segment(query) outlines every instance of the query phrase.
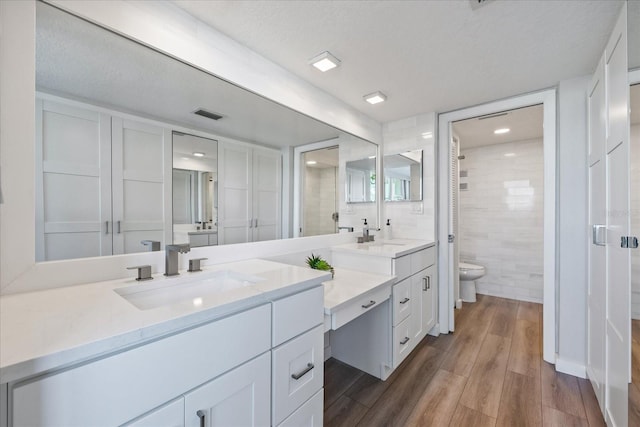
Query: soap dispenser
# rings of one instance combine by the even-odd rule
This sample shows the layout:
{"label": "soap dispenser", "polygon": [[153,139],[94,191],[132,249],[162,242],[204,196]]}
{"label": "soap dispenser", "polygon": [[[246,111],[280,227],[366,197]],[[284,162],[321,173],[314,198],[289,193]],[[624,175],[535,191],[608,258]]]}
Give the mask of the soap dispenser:
{"label": "soap dispenser", "polygon": [[368,242],[369,240],[369,227],[366,218],[363,218],[364,223],[363,226],[363,242]]}
{"label": "soap dispenser", "polygon": [[390,222],[390,218],[389,220],[388,218],[384,228],[384,239],[387,240],[391,240],[393,239],[392,234],[392,230]]}

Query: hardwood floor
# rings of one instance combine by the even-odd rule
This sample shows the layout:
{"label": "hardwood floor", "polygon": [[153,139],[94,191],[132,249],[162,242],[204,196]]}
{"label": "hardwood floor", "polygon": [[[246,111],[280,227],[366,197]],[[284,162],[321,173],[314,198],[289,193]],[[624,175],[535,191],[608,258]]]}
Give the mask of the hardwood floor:
{"label": "hardwood floor", "polygon": [[629,426],[640,426],[640,320],[632,320],[632,382],[629,386]]}
{"label": "hardwood floor", "polygon": [[[436,337],[427,336],[390,377],[387,381],[382,381],[334,359],[329,359],[325,364],[325,401],[324,426],[453,426],[457,427],[476,426],[591,426],[605,426],[589,381],[556,372],[554,366],[542,361],[542,305],[478,295],[478,302],[464,305],[461,310],[456,310],[456,333]],[[640,404],[640,387],[636,391]]]}

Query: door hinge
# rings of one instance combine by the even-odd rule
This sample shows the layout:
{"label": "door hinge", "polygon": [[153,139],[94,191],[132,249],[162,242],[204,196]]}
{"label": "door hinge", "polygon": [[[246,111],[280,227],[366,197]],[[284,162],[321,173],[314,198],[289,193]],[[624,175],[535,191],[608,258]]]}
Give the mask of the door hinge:
{"label": "door hinge", "polygon": [[621,248],[625,248],[634,249],[638,248],[639,245],[638,238],[634,236],[622,236],[621,239]]}
{"label": "door hinge", "polygon": [[449,234],[448,237],[448,241],[449,243],[453,243],[455,239],[455,235],[451,234]]}

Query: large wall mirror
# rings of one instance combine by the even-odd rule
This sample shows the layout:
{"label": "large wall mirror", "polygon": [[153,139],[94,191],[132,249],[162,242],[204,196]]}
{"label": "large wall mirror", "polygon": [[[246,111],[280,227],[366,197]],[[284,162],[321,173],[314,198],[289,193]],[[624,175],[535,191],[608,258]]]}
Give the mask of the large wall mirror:
{"label": "large wall mirror", "polygon": [[[283,149],[333,139],[337,140],[341,151],[349,154],[350,146],[363,145],[376,157],[377,146],[245,90],[182,62],[41,2],[36,4],[36,262],[129,253],[153,250],[173,242],[202,246],[255,241],[286,237],[290,226],[282,223],[283,206],[289,206],[292,196],[283,183]],[[344,188],[345,174],[337,174],[338,186]],[[337,168],[345,170],[349,156],[345,156]]]}

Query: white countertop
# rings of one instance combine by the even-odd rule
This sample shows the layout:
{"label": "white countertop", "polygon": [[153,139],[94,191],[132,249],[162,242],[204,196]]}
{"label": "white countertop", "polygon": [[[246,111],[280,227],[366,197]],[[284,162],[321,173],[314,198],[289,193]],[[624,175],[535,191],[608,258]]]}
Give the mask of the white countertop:
{"label": "white countertop", "polygon": [[435,245],[434,241],[429,241],[405,239],[393,239],[363,243],[351,243],[332,247],[332,252],[347,252],[389,258],[397,258],[419,250],[427,248]]}
{"label": "white countertop", "polygon": [[[203,271],[208,272],[228,270],[258,276],[264,280],[245,287],[204,295],[199,300],[196,306],[194,300],[183,301],[148,310],[140,310],[113,290],[129,285],[140,285],[133,278],[116,280],[0,297],[0,384],[45,372],[116,351],[246,309],[307,289],[329,278],[329,273],[265,260],[248,260],[203,267]],[[174,279],[158,274],[149,283],[165,284]],[[202,274],[181,272],[180,277]]]}
{"label": "white countertop", "polygon": [[376,290],[381,287],[390,286],[395,282],[395,276],[373,274],[339,268],[335,268],[335,276],[332,280],[323,282],[324,288],[324,300],[325,314],[330,315],[355,299],[365,294]]}

